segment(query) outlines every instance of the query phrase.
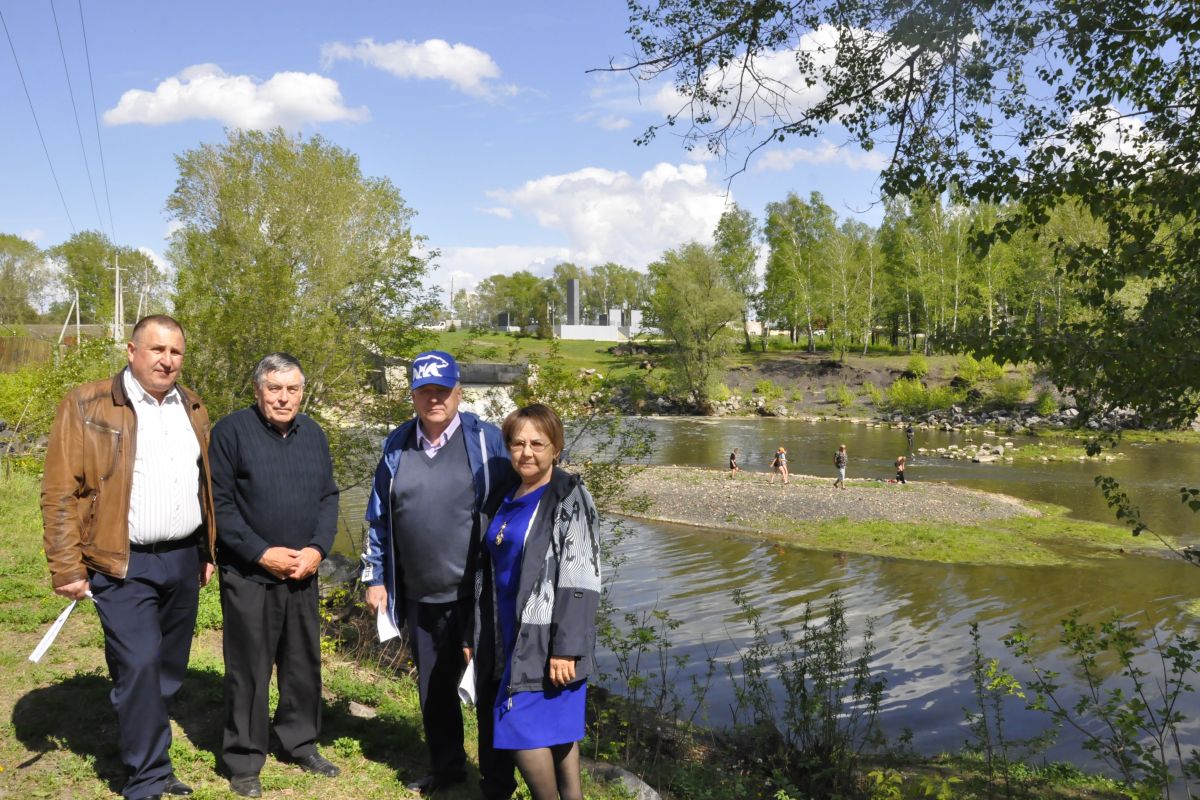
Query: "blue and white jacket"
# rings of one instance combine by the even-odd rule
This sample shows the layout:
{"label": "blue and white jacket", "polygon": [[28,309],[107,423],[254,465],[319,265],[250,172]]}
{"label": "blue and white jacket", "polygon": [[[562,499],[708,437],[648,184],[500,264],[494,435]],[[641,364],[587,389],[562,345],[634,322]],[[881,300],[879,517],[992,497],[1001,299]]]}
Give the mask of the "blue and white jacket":
{"label": "blue and white jacket", "polygon": [[[414,417],[393,430],[384,441],[382,457],[377,466],[365,516],[369,528],[364,545],[361,579],[365,586],[385,585],[388,596],[388,612],[393,622],[399,628],[405,620],[403,579],[404,565],[395,564],[391,509],[392,486],[399,469],[404,444],[412,433],[417,421]],[[516,478],[499,428],[471,413],[460,411],[459,416],[475,487],[475,513],[479,516],[480,530],[486,530],[488,520],[484,517],[484,510],[497,493],[504,491]],[[464,563],[465,569],[470,570],[473,565]]]}
{"label": "blue and white jacket", "polygon": [[[527,532],[522,554],[516,606],[518,613],[518,632],[510,663],[509,694],[525,691],[544,691],[554,688],[548,677],[549,657],[576,658],[576,682],[595,674],[596,619],[601,590],[601,558],[596,507],[580,477],[556,467]],[[483,674],[499,680],[504,671],[503,656],[499,642],[493,567],[486,547],[481,547],[476,570],[474,644],[480,659],[490,663],[476,663]]]}

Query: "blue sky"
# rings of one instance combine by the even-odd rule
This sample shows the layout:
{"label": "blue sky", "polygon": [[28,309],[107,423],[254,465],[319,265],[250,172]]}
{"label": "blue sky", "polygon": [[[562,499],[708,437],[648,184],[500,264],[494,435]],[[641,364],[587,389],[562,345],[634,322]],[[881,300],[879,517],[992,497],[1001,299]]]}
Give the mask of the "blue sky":
{"label": "blue sky", "polygon": [[[668,83],[637,86],[627,75],[587,73],[630,54],[625,2],[408,3],[358,2],[82,2],[116,240],[163,256],[171,226],[163,206],[176,181],[175,154],[224,139],[223,128],[283,125],[294,132],[319,134],[359,155],[364,174],[389,177],[417,214],[413,228],[443,253],[430,282],[467,288],[489,274],[527,268],[544,275],[562,259],[590,266],[610,260],[641,270],[664,250],[692,239],[706,241],[727,201],[734,200],[761,218],[766,202],[819,190],[839,214],[877,222],[877,161],[833,138],[778,144],[726,187],[727,165],[686,153],[677,137],[666,133],[644,148],[632,140],[673,105]],[[110,230],[77,0],[2,0],[0,6],[76,230]],[[0,228],[50,247],[73,233],[54,185],[7,41],[0,41],[0,97],[2,121]],[[100,211],[93,204],[51,8],[56,11]]]}

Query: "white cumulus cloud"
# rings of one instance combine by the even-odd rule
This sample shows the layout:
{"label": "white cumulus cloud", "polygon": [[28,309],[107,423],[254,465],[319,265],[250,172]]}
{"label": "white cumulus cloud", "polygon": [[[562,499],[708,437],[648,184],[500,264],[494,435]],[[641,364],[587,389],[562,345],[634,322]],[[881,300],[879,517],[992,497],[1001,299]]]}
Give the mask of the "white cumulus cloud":
{"label": "white cumulus cloud", "polygon": [[626,117],[614,115],[603,115],[596,121],[600,128],[611,131],[617,131],[625,129],[631,125],[631,120]]}
{"label": "white cumulus cloud", "polygon": [[709,181],[705,165],[661,163],[638,176],[621,171],[590,167],[566,174],[550,175],[531,180],[517,188],[489,193],[506,206],[533,218],[540,226],[564,234],[572,261],[589,265],[612,261],[638,269],[657,259],[664,251],[691,240],[710,242],[714,228],[727,204],[725,191]]}
{"label": "white cumulus cloud", "polygon": [[513,244],[484,247],[441,246],[438,269],[431,282],[447,290],[452,276],[457,288],[470,288],[491,275],[527,270],[541,276],[550,276],[554,266],[566,260],[589,268],[610,261],[640,270],[667,251],[692,240],[711,244],[713,232],[728,200],[723,188],[710,183],[705,165],[661,163],[639,175],[594,167],[532,179],[517,187],[488,193],[504,205],[481,210],[501,216],[501,209],[513,217],[527,217],[566,240],[564,244]]}
{"label": "white cumulus cloud", "polygon": [[463,43],[452,44],[442,39],[431,39],[421,42],[399,40],[391,42],[376,42],[370,37],[352,44],[338,42],[322,45],[322,64],[327,69],[340,60],[354,60],[404,79],[433,80],[445,80],[462,92],[474,97],[489,98],[514,95],[518,91],[516,86],[499,82],[501,70],[489,53]]}
{"label": "white cumulus cloud", "polygon": [[441,249],[436,273],[431,278],[432,283],[448,290],[452,281],[455,289],[471,289],[484,279],[496,274],[510,274],[524,269],[539,275],[549,275],[558,263],[571,260],[571,253],[567,247],[548,245],[498,245],[489,247],[446,246]]}
{"label": "white cumulus cloud", "polygon": [[763,153],[755,163],[755,171],[789,171],[798,164],[821,165],[840,165],[853,170],[867,170],[879,172],[887,166],[887,158],[875,151],[868,152],[843,146],[840,147],[828,141],[822,141],[812,148],[799,147],[795,148],[768,150]]}
{"label": "white cumulus cloud", "polygon": [[367,120],[369,113],[366,107],[350,108],[345,105],[337,81],[314,73],[280,72],[263,82],[249,75],[230,75],[214,64],[200,64],[186,68],[177,75],[160,82],[153,91],[130,89],[123,94],[115,107],[104,112],[104,120],[108,125],[137,124],[159,125],[194,119],[211,119],[241,129],[264,129],[279,125],[292,129],[306,123],[342,121],[356,122]]}

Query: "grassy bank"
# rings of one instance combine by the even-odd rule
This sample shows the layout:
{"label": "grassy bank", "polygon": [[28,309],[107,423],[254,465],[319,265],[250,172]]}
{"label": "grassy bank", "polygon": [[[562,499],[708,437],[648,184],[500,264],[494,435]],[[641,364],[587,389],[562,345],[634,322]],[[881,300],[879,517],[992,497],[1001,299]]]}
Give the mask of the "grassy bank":
{"label": "grassy bank", "polygon": [[[525,336],[519,337],[507,334],[461,330],[439,334],[438,346],[465,362],[525,362],[531,354],[544,359],[551,347],[552,341]],[[594,369],[604,375],[617,377],[633,371],[640,360],[624,356],[615,356],[608,350],[617,342],[558,340],[557,344],[561,362],[569,370]]]}
{"label": "grassy bank", "polygon": [[[5,721],[0,742],[0,798],[113,798],[124,781],[118,753],[116,722],[107,698],[110,687],[103,654],[103,638],[94,606],[81,602],[54,645],[38,665],[26,658],[66,602],[51,592],[42,548],[37,480],[19,473],[0,479],[0,633],[6,643],[0,654],[0,713]],[[428,772],[415,682],[406,676],[396,677],[328,653],[324,661],[324,722],[319,747],[343,771],[335,781],[309,775],[271,758],[261,774],[265,796],[335,800],[408,796],[403,784]],[[195,800],[237,798],[217,771],[223,723],[223,666],[219,631],[202,630],[194,643],[189,671],[173,712],[174,741],[170,752],[178,776],[196,789]],[[451,800],[477,797],[477,775],[472,767],[469,783],[438,795]],[[584,775],[587,797],[616,799],[625,795]],[[215,583],[203,591],[208,606],[218,593]],[[474,716],[468,713],[468,749],[474,739]]]}

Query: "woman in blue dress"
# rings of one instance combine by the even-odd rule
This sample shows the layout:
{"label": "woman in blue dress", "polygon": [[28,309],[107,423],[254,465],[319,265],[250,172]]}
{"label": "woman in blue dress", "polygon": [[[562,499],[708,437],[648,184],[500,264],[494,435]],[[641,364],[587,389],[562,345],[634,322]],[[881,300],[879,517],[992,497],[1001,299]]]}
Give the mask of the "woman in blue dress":
{"label": "woman in blue dress", "polygon": [[600,566],[595,507],[580,478],[555,466],[564,444],[562,421],[550,407],[537,403],[514,412],[503,423],[502,432],[520,482],[505,496],[487,529],[477,577],[477,636],[495,642],[496,662],[481,672],[502,676],[493,709],[495,749],[510,750],[534,800],[582,800],[579,742],[584,736],[586,683],[595,666],[596,615],[600,590]]}

